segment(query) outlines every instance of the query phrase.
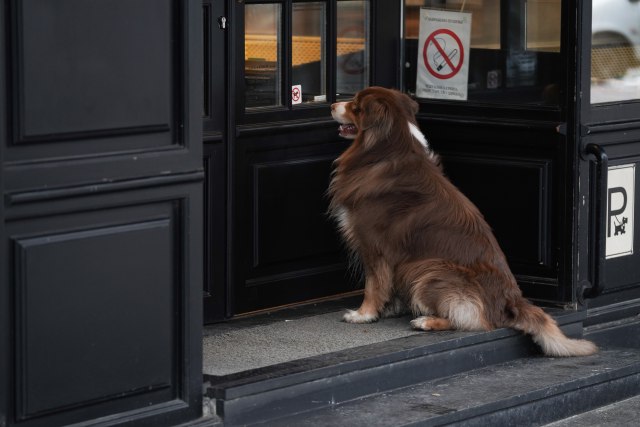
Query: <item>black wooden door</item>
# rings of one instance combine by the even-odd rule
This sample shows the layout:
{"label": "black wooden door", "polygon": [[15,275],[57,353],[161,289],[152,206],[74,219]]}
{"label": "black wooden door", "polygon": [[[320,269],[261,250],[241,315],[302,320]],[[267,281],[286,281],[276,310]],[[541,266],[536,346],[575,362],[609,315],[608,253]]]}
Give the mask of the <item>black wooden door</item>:
{"label": "black wooden door", "polygon": [[347,270],[347,258],[333,222],[327,215],[328,200],[326,194],[333,162],[349,144],[337,135],[337,127],[330,115],[330,104],[338,99],[346,99],[369,84],[399,88],[400,41],[398,37],[401,1],[396,0],[374,1],[346,1],[328,0],[317,2],[248,0],[232,3],[229,38],[229,88],[234,94],[229,98],[230,130],[227,141],[228,177],[228,224],[227,315],[240,314],[357,291],[361,277]]}
{"label": "black wooden door", "polygon": [[202,195],[201,2],[170,0],[3,0],[0,9],[0,144],[2,204],[0,262],[0,426],[51,426],[90,422],[99,418],[108,423],[129,422],[135,425],[175,425],[201,416]]}
{"label": "black wooden door", "polygon": [[[582,255],[579,272],[579,297],[585,297],[589,308],[628,301],[640,298],[640,233],[637,225],[640,218],[638,211],[640,167],[640,94],[635,76],[639,68],[635,54],[639,44],[610,42],[603,43],[605,21],[591,1],[579,4],[582,14],[580,66],[578,85],[582,94],[578,108],[580,126],[576,129],[580,158],[579,166],[580,224],[578,239],[580,253],[589,255]],[[628,10],[621,2],[613,7],[615,13],[622,15]]]}

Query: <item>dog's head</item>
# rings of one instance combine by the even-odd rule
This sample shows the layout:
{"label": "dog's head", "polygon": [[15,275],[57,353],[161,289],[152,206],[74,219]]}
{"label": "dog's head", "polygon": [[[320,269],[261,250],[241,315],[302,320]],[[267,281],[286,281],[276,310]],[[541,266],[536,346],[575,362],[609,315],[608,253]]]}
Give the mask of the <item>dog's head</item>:
{"label": "dog's head", "polygon": [[370,87],[357,93],[352,101],[334,103],[331,108],[332,117],[341,124],[339,130],[341,136],[348,139],[354,139],[359,135],[365,132],[372,132],[382,139],[391,136],[396,125],[406,128],[406,122],[415,123],[415,115],[418,110],[418,104],[405,94],[396,90],[379,87]]}

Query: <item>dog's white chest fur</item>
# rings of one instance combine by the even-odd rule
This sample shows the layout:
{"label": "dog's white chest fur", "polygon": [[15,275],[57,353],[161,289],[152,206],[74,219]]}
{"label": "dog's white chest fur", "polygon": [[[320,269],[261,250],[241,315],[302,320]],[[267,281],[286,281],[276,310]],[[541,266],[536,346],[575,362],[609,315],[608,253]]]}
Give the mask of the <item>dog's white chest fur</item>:
{"label": "dog's white chest fur", "polygon": [[408,123],[411,134],[426,148],[429,149],[429,146],[426,138],[424,135],[417,126],[410,122]]}
{"label": "dog's white chest fur", "polygon": [[425,136],[415,124],[408,122],[409,129],[413,137],[423,145],[430,159],[433,159],[434,155],[433,151],[430,148],[427,140]]}

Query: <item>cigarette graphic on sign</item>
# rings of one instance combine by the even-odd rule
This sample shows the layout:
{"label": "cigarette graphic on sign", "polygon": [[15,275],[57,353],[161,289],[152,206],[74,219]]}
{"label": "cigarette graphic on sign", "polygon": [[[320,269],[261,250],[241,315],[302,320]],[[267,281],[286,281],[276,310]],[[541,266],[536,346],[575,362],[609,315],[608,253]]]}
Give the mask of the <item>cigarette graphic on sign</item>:
{"label": "cigarette graphic on sign", "polygon": [[[441,71],[448,63],[439,50],[433,55],[433,62],[437,71]],[[447,54],[448,59],[451,60],[456,57],[458,53],[458,49],[455,48]],[[446,41],[441,38],[436,38],[442,48],[444,52],[446,49]]]}
{"label": "cigarette graphic on sign", "polygon": [[435,78],[442,80],[447,80],[457,75],[464,63],[464,50],[462,42],[457,35],[453,31],[446,29],[440,29],[430,34],[425,41],[423,49],[423,60],[428,73]]}

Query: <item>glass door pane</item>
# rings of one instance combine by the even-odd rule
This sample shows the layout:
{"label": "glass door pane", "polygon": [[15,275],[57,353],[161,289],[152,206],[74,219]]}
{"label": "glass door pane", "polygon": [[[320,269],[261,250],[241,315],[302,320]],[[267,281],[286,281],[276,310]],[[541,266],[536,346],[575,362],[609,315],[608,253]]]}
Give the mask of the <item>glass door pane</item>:
{"label": "glass door pane", "polygon": [[336,73],[336,86],[337,96],[344,96],[349,97],[369,85],[369,40],[368,13],[369,1],[337,1],[337,50]]}
{"label": "glass door pane", "polygon": [[246,4],[245,9],[245,103],[246,108],[282,105],[281,84],[281,19],[282,13],[280,4],[268,4]]}
{"label": "glass door pane", "polygon": [[409,39],[418,39],[419,31],[419,21],[420,9],[424,7],[454,11],[467,12],[472,13],[473,19],[470,41],[472,48],[500,49],[500,1],[492,0],[476,0],[472,1],[462,0],[405,0],[405,37]]}
{"label": "glass door pane", "polygon": [[292,20],[292,82],[292,104],[326,101],[326,65],[325,58],[326,10],[324,2],[306,2],[302,3],[293,3]]}
{"label": "glass door pane", "polygon": [[560,52],[561,8],[561,0],[527,0],[526,5],[526,31],[527,49],[535,51]]}
{"label": "glass door pane", "polygon": [[[452,72],[446,73],[431,72],[427,82],[432,87],[448,89],[451,75],[462,69],[463,57],[468,70],[466,77],[456,79],[456,89],[462,93],[466,85],[466,100],[482,103],[513,104],[554,107],[558,105],[561,80],[560,36],[561,32],[561,0],[405,0],[405,89],[411,94],[418,94],[417,81],[420,76],[423,87],[425,83],[423,61],[427,69],[443,56],[435,47],[456,57],[447,62]],[[457,56],[457,46],[463,47],[461,42],[455,43],[456,49],[447,48],[445,44],[456,40],[444,30],[437,28],[427,20],[423,21],[426,42],[419,46],[421,8],[433,11],[448,11],[451,20],[463,20],[465,15],[471,15],[469,51]],[[426,99],[456,99],[442,97],[423,90],[420,95]]]}
{"label": "glass door pane", "polygon": [[626,100],[640,99],[640,0],[593,0],[592,9],[591,103],[602,103]]}

